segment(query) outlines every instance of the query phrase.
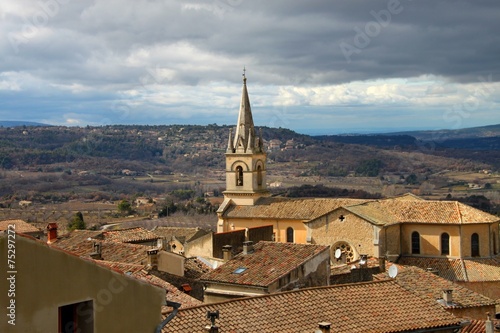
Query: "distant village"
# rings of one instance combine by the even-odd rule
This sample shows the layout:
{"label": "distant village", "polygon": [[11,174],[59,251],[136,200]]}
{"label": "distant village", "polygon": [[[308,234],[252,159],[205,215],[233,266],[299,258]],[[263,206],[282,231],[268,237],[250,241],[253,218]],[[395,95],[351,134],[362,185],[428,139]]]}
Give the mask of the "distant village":
{"label": "distant village", "polygon": [[[376,199],[346,198],[295,198],[272,195],[269,188],[280,187],[279,181],[268,183],[267,151],[300,149],[295,141],[265,140],[254,124],[245,76],[243,76],[241,101],[235,128],[227,131],[225,141],[218,157],[225,166],[220,172],[226,184],[211,220],[194,224],[172,215],[168,225],[159,225],[157,215],[141,226],[103,226],[98,228],[68,231],[57,222],[57,211],[43,217],[43,226],[17,218],[3,217],[0,223],[0,251],[2,260],[0,278],[0,306],[4,312],[0,324],[0,332],[152,332],[160,333],[223,332],[288,332],[329,333],[394,332],[489,333],[500,332],[500,217],[454,200],[428,200],[411,193]],[[144,210],[153,204],[152,198],[138,197],[133,204]],[[209,135],[205,144],[196,146],[197,150],[211,150],[214,144]],[[169,136],[149,133],[160,141],[169,141]],[[134,170],[122,169],[123,175],[133,175]],[[30,207],[31,201],[22,201],[19,206]],[[175,139],[180,148],[185,142]]]}

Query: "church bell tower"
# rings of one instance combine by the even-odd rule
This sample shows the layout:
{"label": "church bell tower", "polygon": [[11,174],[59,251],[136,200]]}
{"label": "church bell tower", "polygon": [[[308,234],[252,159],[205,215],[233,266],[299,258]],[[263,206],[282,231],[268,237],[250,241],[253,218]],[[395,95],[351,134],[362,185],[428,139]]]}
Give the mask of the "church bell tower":
{"label": "church bell tower", "polygon": [[226,191],[223,192],[226,203],[230,200],[237,205],[253,205],[258,198],[271,195],[266,186],[266,154],[263,147],[262,137],[261,132],[257,135],[255,129],[247,90],[245,70],[244,68],[243,79],[243,87],[237,125],[233,135],[233,130],[230,131],[226,153]]}

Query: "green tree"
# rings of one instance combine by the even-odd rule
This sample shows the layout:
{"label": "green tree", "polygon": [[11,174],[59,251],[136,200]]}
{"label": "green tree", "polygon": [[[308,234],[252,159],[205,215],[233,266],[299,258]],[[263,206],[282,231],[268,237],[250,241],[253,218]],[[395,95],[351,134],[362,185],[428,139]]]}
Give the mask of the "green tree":
{"label": "green tree", "polygon": [[410,185],[414,185],[418,184],[418,179],[416,175],[414,174],[410,174],[410,175],[406,177],[405,182],[406,184]]}
{"label": "green tree", "polygon": [[123,214],[127,214],[125,215],[132,213],[132,207],[129,201],[124,199],[118,205],[118,211]]}
{"label": "green tree", "polygon": [[86,229],[86,226],[84,221],[83,214],[80,212],[76,212],[68,225],[68,229],[71,230],[75,230],[77,229],[82,230]]}
{"label": "green tree", "polygon": [[362,176],[373,177],[378,176],[383,165],[382,161],[381,161],[377,159],[369,159],[371,160],[366,160],[361,162],[355,170],[357,175]]}
{"label": "green tree", "polygon": [[176,212],[177,211],[177,207],[173,201],[168,201],[163,207],[158,214],[159,217],[165,217],[170,215]]}

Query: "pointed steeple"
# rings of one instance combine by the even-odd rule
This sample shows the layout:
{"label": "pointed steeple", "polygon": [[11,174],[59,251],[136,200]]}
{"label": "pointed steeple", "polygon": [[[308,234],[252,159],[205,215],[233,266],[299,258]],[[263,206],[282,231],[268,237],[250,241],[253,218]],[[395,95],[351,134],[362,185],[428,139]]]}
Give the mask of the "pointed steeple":
{"label": "pointed steeple", "polygon": [[[218,214],[222,214],[230,205],[254,205],[259,198],[270,196],[266,183],[266,153],[263,147],[262,132],[257,133],[254,126],[246,82],[245,69],[243,75],[243,87],[239,112],[238,119],[234,133],[230,131],[225,155],[226,161],[225,176],[226,174],[226,190],[223,192],[224,196],[224,201],[218,210]],[[228,231],[229,227],[223,223],[217,227],[222,231]],[[223,221],[221,215],[219,215],[219,222]]]}
{"label": "pointed steeple", "polygon": [[[242,94],[239,113],[238,120],[234,141],[237,145],[241,143],[242,147],[246,150],[250,147],[255,147],[255,132],[252,114],[247,90],[246,81],[245,69],[244,68],[243,79],[243,85]],[[234,148],[238,149],[239,145]]]}

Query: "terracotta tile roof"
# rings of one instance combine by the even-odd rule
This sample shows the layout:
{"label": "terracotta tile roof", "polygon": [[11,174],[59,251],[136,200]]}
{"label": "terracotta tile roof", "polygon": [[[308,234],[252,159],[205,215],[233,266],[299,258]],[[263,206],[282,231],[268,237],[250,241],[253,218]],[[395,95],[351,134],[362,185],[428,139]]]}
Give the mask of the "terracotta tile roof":
{"label": "terracotta tile roof", "polygon": [[370,332],[399,332],[459,325],[460,320],[451,315],[434,301],[422,298],[406,290],[393,281],[385,281],[303,289],[299,290],[209,304],[180,310],[170,323],[163,329],[162,333],[175,332],[207,332],[203,328],[211,323],[206,319],[207,311],[219,311],[220,317],[215,322],[222,332],[313,332],[318,329],[318,322],[331,322],[331,332],[365,333]]}
{"label": "terracotta tile roof", "polygon": [[[471,320],[469,325],[465,326],[460,332],[463,333],[486,333],[486,320]],[[500,320],[491,318],[493,319],[491,319],[493,325],[494,331],[495,332],[499,332],[500,330]]]}
{"label": "terracotta tile roof", "polygon": [[500,254],[492,258],[464,259],[433,258],[423,257],[403,256],[398,261],[399,264],[419,267],[423,269],[431,268],[435,269],[439,272],[439,276],[451,281],[471,282],[492,281],[500,281]]}
{"label": "terracotta tile roof", "polygon": [[[324,251],[328,251],[328,246],[305,244],[283,243],[262,241],[254,245],[254,252],[249,254],[240,253],[211,272],[202,275],[201,280],[217,282],[258,286],[266,287],[281,277],[285,275],[305,262]],[[244,268],[244,271],[239,274],[233,273],[240,268]]]}
{"label": "terracotta tile roof", "polygon": [[186,258],[184,262],[184,269],[185,271],[184,276],[188,278],[195,279],[200,279],[203,274],[213,271],[212,267],[209,266],[200,260],[195,257],[191,257],[193,258]]}
{"label": "terracotta tile roof", "polygon": [[137,226],[136,228],[123,229],[108,231],[103,232],[103,238],[106,240],[125,243],[135,243],[153,241],[157,240],[161,237],[150,231]]}
{"label": "terracotta tile roof", "polygon": [[461,331],[461,333],[484,333],[486,332],[485,321],[481,320],[471,320],[470,324],[464,327]]}
{"label": "terracotta tile roof", "polygon": [[477,209],[455,201],[438,201],[416,200],[400,200],[386,199],[349,206],[345,208],[377,224],[400,223],[433,223],[456,224],[491,223],[500,221],[499,217],[489,214]]}
{"label": "terracotta tile roof", "polygon": [[368,200],[360,199],[338,198],[311,198],[301,199],[279,198],[260,198],[254,206],[237,206],[233,204],[224,212],[223,216],[230,218],[257,218],[280,219],[310,220],[321,216],[335,209],[343,206],[356,204],[365,202]]}
{"label": "terracotta tile roof", "polygon": [[467,274],[468,281],[474,282],[479,281],[500,281],[500,255],[498,255],[492,258],[465,259],[463,260]]}
{"label": "terracotta tile roof", "polygon": [[390,200],[407,201],[419,201],[426,200],[422,198],[415,195],[411,193],[406,193],[398,196],[390,197],[384,200]]}
{"label": "terracotta tile roof", "polygon": [[72,243],[68,242],[60,242],[52,243],[54,247],[60,248],[82,257],[90,257],[90,254],[94,252],[94,242],[101,243],[101,254],[103,259],[107,261],[112,261],[130,264],[146,264],[147,260],[147,250],[152,247],[135,244],[122,243],[110,241],[103,241],[92,239],[90,240],[86,239],[79,242]]}
{"label": "terracotta tile roof", "polygon": [[89,239],[102,239],[102,231],[84,230],[74,230],[66,234],[58,236],[56,243],[58,247],[63,248],[70,247]]}
{"label": "terracotta tile roof", "polygon": [[30,224],[22,220],[3,220],[5,221],[0,221],[0,231],[8,230],[8,226],[14,224],[15,226],[15,231],[18,233],[23,233],[40,232],[41,230]]}
{"label": "terracotta tile roof", "polygon": [[[446,308],[462,308],[477,307],[495,305],[496,301],[436,275],[430,272],[417,267],[409,266],[404,267],[399,267],[398,273],[394,280],[405,289],[417,293],[423,297],[427,297],[433,300],[442,300],[442,294],[443,290],[452,290],[453,304],[447,305],[441,301],[440,304]],[[388,278],[388,274],[384,272],[376,275],[376,278]]]}
{"label": "terracotta tile roof", "polygon": [[208,231],[198,228],[169,227],[165,227],[159,226],[151,230],[152,233],[167,240],[172,240],[174,236],[175,238],[182,243],[185,243],[197,238],[208,233]]}
{"label": "terracotta tile roof", "polygon": [[[132,273],[132,276],[139,279],[155,285],[161,287],[167,291],[166,298],[167,300],[180,303],[182,308],[195,306],[203,304],[200,300],[198,300],[179,290],[178,288],[164,280],[163,280],[156,276],[148,273],[146,270],[141,270]],[[165,306],[162,308],[162,312],[171,310],[169,307]]]}

